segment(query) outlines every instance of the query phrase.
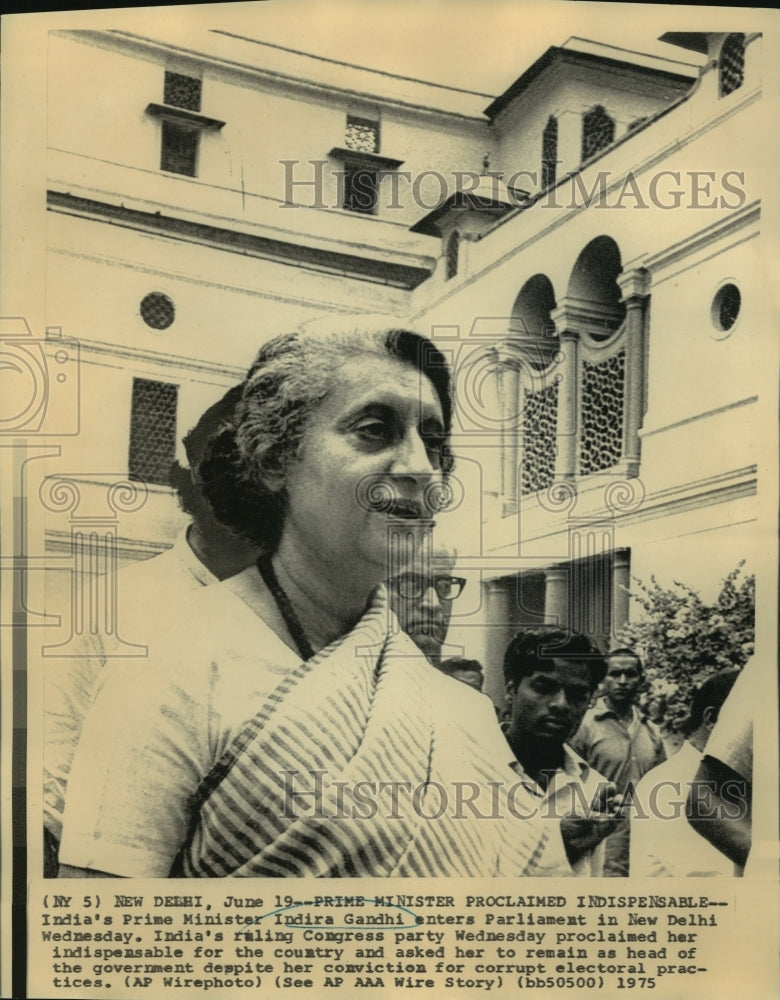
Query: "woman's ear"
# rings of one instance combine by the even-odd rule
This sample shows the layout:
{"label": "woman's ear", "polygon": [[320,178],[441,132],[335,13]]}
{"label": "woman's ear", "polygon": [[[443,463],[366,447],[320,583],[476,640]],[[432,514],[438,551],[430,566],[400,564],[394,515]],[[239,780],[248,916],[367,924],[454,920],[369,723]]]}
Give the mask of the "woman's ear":
{"label": "woman's ear", "polygon": [[258,484],[262,490],[270,494],[276,494],[281,493],[285,486],[287,478],[287,464],[282,455],[275,454],[273,448],[260,458],[256,459],[254,475]]}
{"label": "woman's ear", "polygon": [[258,475],[258,480],[263,489],[268,493],[273,494],[280,494],[284,488],[286,480],[286,476],[282,470],[278,469],[264,469]]}

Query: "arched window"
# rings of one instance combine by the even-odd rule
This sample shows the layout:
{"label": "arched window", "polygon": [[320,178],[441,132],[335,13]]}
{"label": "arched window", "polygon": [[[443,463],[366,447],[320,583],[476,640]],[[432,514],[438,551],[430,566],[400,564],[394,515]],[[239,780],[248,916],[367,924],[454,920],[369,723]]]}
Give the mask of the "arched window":
{"label": "arched window", "polygon": [[615,122],[601,105],[597,105],[583,116],[582,151],[582,161],[585,161],[602,149],[608,146],[613,142],[615,133]]}
{"label": "arched window", "polygon": [[555,183],[556,176],[558,133],[558,122],[554,116],[550,116],[543,131],[542,137],[541,182],[542,189],[546,189]]}
{"label": "arched window", "polygon": [[719,63],[719,74],[720,96],[726,96],[741,87],[744,81],[745,51],[745,35],[741,33],[731,33],[725,40],[721,48]]}
{"label": "arched window", "polygon": [[446,267],[445,280],[449,280],[458,274],[459,243],[459,232],[453,231],[448,240],[446,246]]}
{"label": "arched window", "polygon": [[602,235],[591,240],[580,253],[572,270],[567,288],[567,298],[572,304],[568,321],[571,329],[577,330],[579,362],[574,410],[579,428],[577,472],[583,476],[597,474],[617,466],[627,455],[625,444],[628,439],[633,445],[635,429],[632,424],[629,435],[626,425],[628,417],[629,377],[642,363],[641,346],[630,340],[625,324],[627,311],[617,279],[622,270],[620,249],[612,238]]}

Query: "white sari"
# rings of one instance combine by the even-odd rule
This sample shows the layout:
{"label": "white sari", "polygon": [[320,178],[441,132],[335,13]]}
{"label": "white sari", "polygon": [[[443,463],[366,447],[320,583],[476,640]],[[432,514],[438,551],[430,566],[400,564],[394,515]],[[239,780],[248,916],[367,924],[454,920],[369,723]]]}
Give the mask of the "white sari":
{"label": "white sari", "polygon": [[191,877],[258,876],[270,877],[571,875],[556,826],[533,815],[537,805],[508,765],[511,758],[489,699],[431,668],[388,611],[385,589],[381,587],[373,604],[355,629],[285,676],[260,711],[250,719],[197,791],[190,833],[171,874]]}

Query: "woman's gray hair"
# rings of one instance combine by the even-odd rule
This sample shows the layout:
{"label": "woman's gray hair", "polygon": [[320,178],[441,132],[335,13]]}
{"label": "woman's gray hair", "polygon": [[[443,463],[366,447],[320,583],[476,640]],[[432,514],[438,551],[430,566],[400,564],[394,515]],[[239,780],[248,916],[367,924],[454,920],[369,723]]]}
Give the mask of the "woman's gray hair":
{"label": "woman's gray hair", "polygon": [[286,494],[283,486],[290,463],[297,457],[309,418],[333,386],[340,367],[348,361],[369,356],[396,358],[429,377],[441,404],[445,431],[440,468],[446,476],[453,466],[449,443],[452,416],[451,381],[448,365],[440,350],[428,338],[385,316],[319,319],[270,341],[262,347],[247,374],[241,401],[236,405],[234,425],[224,428],[208,445],[200,470],[203,491],[218,519],[266,552],[273,552],[278,544],[284,521]]}

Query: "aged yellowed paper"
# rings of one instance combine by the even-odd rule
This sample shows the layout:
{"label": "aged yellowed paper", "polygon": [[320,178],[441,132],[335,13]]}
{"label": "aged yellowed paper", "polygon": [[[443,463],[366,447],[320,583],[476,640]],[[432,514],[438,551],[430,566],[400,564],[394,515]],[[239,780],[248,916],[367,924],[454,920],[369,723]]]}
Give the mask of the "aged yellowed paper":
{"label": "aged yellowed paper", "polygon": [[[0,990],[3,996],[157,997],[344,993],[359,998],[411,988],[428,997],[506,995],[770,999],[778,994],[777,608],[778,26],[775,11],[626,4],[272,0],[256,3],[18,15],[3,17],[0,608],[3,825]],[[442,658],[477,660],[484,697],[470,710],[458,685],[418,687],[420,668],[383,658],[357,630],[333,657],[333,690],[321,676],[287,706],[307,769],[284,771],[286,729],[262,713],[286,696],[292,611],[267,630],[257,584],[240,585],[232,547],[213,563],[197,545],[167,475],[194,463],[185,435],[244,376],[264,343],[304,322],[389,314],[430,339],[420,369],[421,441],[444,422],[457,461],[448,482],[436,467],[425,496],[463,594],[449,602]],[[738,707],[751,731],[752,774],[725,806],[725,822],[751,816],[750,851],[744,871],[687,826],[685,780],[663,821],[665,877],[595,877],[575,865],[491,870],[488,845],[507,817],[529,831],[524,788],[501,787],[490,767],[509,766],[497,719],[508,723],[503,654],[512,635],[544,624],[586,633],[602,651],[632,644],[649,667],[641,705],[664,736],[664,753],[678,749],[695,675],[751,661],[752,685]],[[203,788],[240,722],[260,717],[257,754],[275,762],[282,811],[255,757],[252,839],[298,808],[319,824],[290,850],[287,840],[251,881],[216,877],[251,873],[259,848],[220,869],[198,839]],[[323,448],[299,518],[306,539],[361,538],[360,517],[387,513],[381,479],[355,479],[359,518],[333,502],[352,467]],[[651,640],[634,595],[655,578],[664,594],[688,595]],[[356,397],[382,381],[387,359],[361,360],[344,383]],[[352,733],[353,663],[382,683],[365,695],[365,718]],[[454,412],[438,417],[435,374],[436,367],[452,370]],[[220,859],[248,838],[215,810]],[[421,511],[395,498],[388,546]],[[58,879],[43,840],[64,865],[115,877]],[[372,397],[361,440],[376,446],[378,401]],[[354,736],[356,761],[335,774],[339,746]],[[178,672],[162,699],[155,694],[170,659]],[[748,577],[755,578],[755,629],[750,624]],[[340,358],[320,365],[344,375]]]}

